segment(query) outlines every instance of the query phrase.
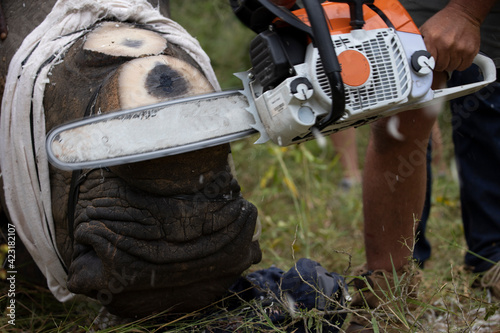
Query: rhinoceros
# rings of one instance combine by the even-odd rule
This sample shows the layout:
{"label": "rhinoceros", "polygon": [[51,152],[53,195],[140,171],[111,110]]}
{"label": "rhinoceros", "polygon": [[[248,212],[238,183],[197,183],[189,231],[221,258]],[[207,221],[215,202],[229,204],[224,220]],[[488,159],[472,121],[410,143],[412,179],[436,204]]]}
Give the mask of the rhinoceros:
{"label": "rhinoceros", "polygon": [[[5,40],[0,41],[0,91],[2,98],[0,141],[2,223],[14,226],[18,242],[23,242],[47,281],[47,285],[59,300],[64,301],[81,294],[98,300],[113,314],[123,317],[139,317],[160,311],[183,312],[196,310],[219,299],[243,272],[262,258],[256,233],[257,208],[242,197],[232,166],[230,146],[225,144],[193,152],[146,161],[88,170],[69,171],[59,170],[48,163],[44,146],[45,134],[56,126],[81,118],[219,89],[207,56],[196,41],[179,25],[167,18],[168,4],[166,0],[43,0],[3,0],[2,5],[9,30]],[[17,245],[19,256],[21,243]]]}

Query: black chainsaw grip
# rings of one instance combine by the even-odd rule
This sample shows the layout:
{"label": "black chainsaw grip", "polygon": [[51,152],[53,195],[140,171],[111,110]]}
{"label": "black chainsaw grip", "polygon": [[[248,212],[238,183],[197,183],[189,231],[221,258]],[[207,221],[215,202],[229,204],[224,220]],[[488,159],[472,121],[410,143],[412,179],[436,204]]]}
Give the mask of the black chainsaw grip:
{"label": "black chainsaw grip", "polygon": [[374,4],[374,0],[329,0],[330,2],[347,3],[350,9],[350,15],[351,19],[350,24],[353,29],[362,29],[365,23],[364,18],[363,9],[363,5],[367,5],[370,6]]}
{"label": "black chainsaw grip", "polygon": [[318,0],[302,0],[311,25],[314,43],[318,50],[325,74],[328,79],[332,95],[332,107],[329,113],[324,117],[315,125],[320,131],[337,120],[344,114],[345,108],[345,97],[344,86],[341,74],[341,69],[330,34],[324,11],[321,4]]}
{"label": "black chainsaw grip", "polygon": [[267,30],[272,21],[276,16],[271,12],[261,5],[258,0],[228,0],[236,17],[246,26],[252,30],[257,33]]}
{"label": "black chainsaw grip", "polygon": [[278,6],[269,0],[228,0],[234,13],[243,24],[258,34],[268,29],[274,19],[278,17],[282,19],[294,27],[307,33],[311,32],[310,31],[309,27],[302,22],[289,11],[294,10],[299,8],[295,3],[290,10],[286,8]]}

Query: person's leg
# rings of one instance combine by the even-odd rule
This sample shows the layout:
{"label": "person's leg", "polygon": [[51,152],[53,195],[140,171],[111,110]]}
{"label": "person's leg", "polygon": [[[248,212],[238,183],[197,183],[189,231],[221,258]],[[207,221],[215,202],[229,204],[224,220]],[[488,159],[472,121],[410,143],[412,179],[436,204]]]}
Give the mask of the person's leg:
{"label": "person's leg", "polygon": [[[378,121],[372,125],[371,135],[365,162],[365,171],[363,177],[363,199],[365,248],[368,270],[381,269],[392,272],[393,266],[397,270],[406,265],[411,258],[416,220],[420,218],[424,204],[426,188],[426,154],[428,141],[437,115],[423,109],[407,111],[399,114],[399,132],[405,137],[401,141],[393,137],[387,129],[388,117]],[[444,82],[444,75],[435,75],[435,86],[441,86]]]}
{"label": "person's leg", "polygon": [[387,130],[387,122],[384,118],[372,127],[371,139],[368,147],[363,180],[363,190],[365,241],[365,247],[368,269],[383,269],[391,273],[393,266],[398,269],[408,263],[413,245],[415,221],[420,218],[423,209],[426,187],[426,151],[430,133],[436,116],[431,116],[420,110],[413,110],[399,114],[400,122],[399,130],[405,137],[404,141],[399,141],[391,136]]}
{"label": "person's leg", "polygon": [[[500,83],[496,82],[474,94],[451,101],[453,138],[461,188],[461,204],[465,235],[469,250],[465,257],[465,264],[473,267],[475,272],[483,272],[487,270],[493,265],[491,261],[500,262],[500,177],[498,173],[498,168],[500,164]],[[477,81],[479,76],[478,67],[472,67],[463,72],[456,72],[449,83],[456,85]],[[490,259],[486,261],[481,258]]]}
{"label": "person's leg", "polygon": [[436,169],[438,176],[443,176],[446,172],[447,167],[444,159],[443,144],[441,131],[438,122],[436,122],[432,130],[432,139],[433,149],[432,164]]}
{"label": "person's leg", "polygon": [[343,170],[343,181],[346,181],[346,186],[361,183],[361,173],[359,167],[356,135],[356,131],[353,127],[348,129],[335,133],[330,136],[333,145],[336,151],[339,155],[339,159]]}
{"label": "person's leg", "polygon": [[[387,129],[391,118],[382,119],[373,124],[365,162],[363,186],[364,233],[367,264],[353,269],[353,284],[355,289],[350,306],[354,308],[363,308],[367,306],[373,309],[377,308],[387,315],[392,313],[391,304],[386,297],[396,292],[394,270],[398,277],[398,281],[407,287],[407,294],[401,296],[415,300],[421,277],[418,270],[412,270],[409,260],[411,260],[415,231],[415,225],[422,212],[426,190],[427,149],[431,130],[437,115],[421,110],[413,110],[398,114],[399,122],[399,132],[405,137],[401,140],[396,139]],[[370,314],[362,311],[362,316],[356,316],[352,318],[346,332],[374,332],[371,328]],[[393,321],[389,316],[381,324],[388,327],[399,327],[397,320]],[[367,288],[368,283],[372,288]]]}

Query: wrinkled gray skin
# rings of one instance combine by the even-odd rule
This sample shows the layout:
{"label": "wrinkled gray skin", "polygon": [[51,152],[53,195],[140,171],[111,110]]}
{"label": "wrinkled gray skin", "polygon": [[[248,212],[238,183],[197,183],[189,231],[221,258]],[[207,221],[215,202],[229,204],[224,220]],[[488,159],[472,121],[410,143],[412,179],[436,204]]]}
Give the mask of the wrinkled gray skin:
{"label": "wrinkled gray skin", "polygon": [[[257,215],[256,208],[240,196],[238,184],[232,175],[227,160],[230,145],[223,145],[201,151],[144,162],[119,166],[107,169],[83,170],[84,178],[76,201],[73,227],[68,229],[68,203],[71,173],[51,168],[52,208],[57,231],[57,245],[69,273],[68,286],[70,291],[98,299],[111,313],[124,317],[142,316],[168,309],[172,312],[191,311],[207,305],[222,297],[229,286],[249,265],[259,262],[261,255],[258,243],[252,241]],[[124,57],[112,57],[100,59],[85,56],[78,41],[67,54],[63,63],[52,70],[51,85],[47,86],[44,99],[47,130],[68,121],[81,118],[96,89],[107,82],[120,65],[132,59]],[[9,60],[24,37],[43,20],[55,1],[2,0],[2,5],[9,28],[9,37],[0,43],[0,93],[2,93]],[[113,91],[102,91],[97,101],[97,107],[110,108]],[[186,94],[186,85],[181,84],[163,92],[166,98]],[[167,51],[171,55],[193,63],[186,54],[173,46]],[[8,213],[4,208],[0,216],[4,224]],[[166,3],[162,1],[162,11],[167,9]],[[159,0],[150,0],[156,6]],[[183,82],[180,76],[176,82]]]}

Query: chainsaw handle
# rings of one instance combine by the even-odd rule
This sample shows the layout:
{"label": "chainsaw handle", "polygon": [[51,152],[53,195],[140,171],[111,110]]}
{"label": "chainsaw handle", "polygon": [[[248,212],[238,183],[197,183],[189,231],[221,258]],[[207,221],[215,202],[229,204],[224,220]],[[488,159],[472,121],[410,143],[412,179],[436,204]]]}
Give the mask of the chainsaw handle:
{"label": "chainsaw handle", "polygon": [[343,81],[341,75],[341,69],[331,37],[326,19],[325,13],[321,4],[318,0],[304,0],[303,3],[308,16],[312,31],[312,37],[315,45],[318,50],[321,61],[323,66],[324,72],[328,79],[332,96],[332,106],[330,112],[316,123],[315,127],[321,130],[342,117],[345,110],[345,94]]}
{"label": "chainsaw handle", "polygon": [[[260,33],[268,29],[273,20],[277,17],[288,23],[295,28],[311,35],[311,28],[301,21],[286,8],[278,5],[269,0],[228,0],[234,13],[242,23],[255,32]],[[292,9],[296,7],[295,4]]]}
{"label": "chainsaw handle", "polygon": [[364,4],[369,5],[373,5],[374,0],[329,0],[330,2],[345,3],[349,4],[350,11],[350,15],[351,19],[350,24],[353,29],[361,29],[365,23],[364,19],[363,8],[362,8]]}
{"label": "chainsaw handle", "polygon": [[273,14],[289,24],[293,27],[308,34],[308,35],[312,35],[312,29],[308,26],[294,15],[288,9],[279,6],[275,4],[269,0],[258,0],[260,4]]}
{"label": "chainsaw handle", "polygon": [[454,87],[440,89],[434,91],[434,99],[438,99],[442,98],[448,100],[463,96],[474,92],[480,89],[486,85],[495,81],[496,79],[496,67],[493,61],[488,57],[482,54],[477,54],[473,61],[473,64],[477,65],[480,69],[483,75],[483,80],[481,81]]}

